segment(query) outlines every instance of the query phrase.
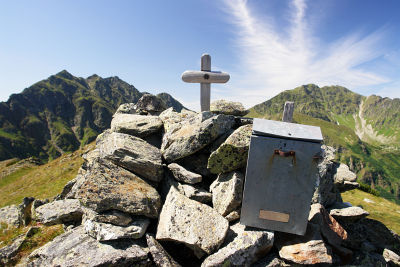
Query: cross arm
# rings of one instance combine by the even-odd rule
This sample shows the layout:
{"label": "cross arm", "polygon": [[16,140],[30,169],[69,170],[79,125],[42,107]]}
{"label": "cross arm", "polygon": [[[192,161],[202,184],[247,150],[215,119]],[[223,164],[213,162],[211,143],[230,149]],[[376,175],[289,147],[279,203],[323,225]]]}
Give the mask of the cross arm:
{"label": "cross arm", "polygon": [[225,83],[230,80],[230,76],[229,74],[224,72],[206,71],[185,71],[182,75],[182,79],[184,82],[193,83]]}

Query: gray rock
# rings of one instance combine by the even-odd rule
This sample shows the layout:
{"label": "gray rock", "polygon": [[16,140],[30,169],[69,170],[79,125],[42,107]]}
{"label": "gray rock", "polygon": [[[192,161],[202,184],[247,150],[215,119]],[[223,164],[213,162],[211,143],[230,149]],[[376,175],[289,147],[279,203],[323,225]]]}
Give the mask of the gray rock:
{"label": "gray rock", "polygon": [[166,104],[158,97],[154,95],[150,94],[144,94],[138,101],[136,104],[136,108],[137,112],[143,113],[146,112],[149,114],[154,115],[159,115],[160,113],[168,108]]}
{"label": "gray rock", "polygon": [[190,199],[203,203],[211,203],[212,199],[212,194],[201,187],[196,185],[182,184],[178,184],[178,191]]}
{"label": "gray rock", "polygon": [[178,124],[182,122],[183,121],[192,119],[196,117],[198,113],[184,109],[180,112],[179,113],[173,110],[173,108],[171,107],[164,111],[159,115],[159,117],[162,121],[164,126],[164,132],[166,133],[168,132]]}
{"label": "gray rock", "polygon": [[[190,155],[193,154],[206,146],[230,129],[234,124],[234,116],[218,115],[200,122],[195,122],[187,121],[172,129],[163,136],[163,141],[161,149],[163,156],[167,162],[172,162]],[[198,115],[208,117],[210,113],[204,112]]]}
{"label": "gray rock", "polygon": [[161,212],[157,230],[156,238],[159,240],[174,241],[184,244],[193,249],[197,256],[202,256],[204,252],[210,254],[217,250],[222,243],[229,227],[228,221],[207,205],[202,204],[196,201],[190,199],[181,194],[173,187],[171,187]]}
{"label": "gray rock", "polygon": [[202,264],[202,266],[249,266],[256,261],[267,254],[272,247],[274,240],[274,233],[269,231],[252,228],[247,228],[239,223],[231,226],[231,230],[237,235],[234,239],[224,247],[220,249],[215,253],[207,257]]}
{"label": "gray rock", "polygon": [[187,170],[183,167],[176,163],[172,163],[168,165],[169,170],[171,171],[175,179],[182,182],[190,184],[193,184],[198,183],[202,181],[202,176],[198,174],[191,172]]}
{"label": "gray rock", "polygon": [[125,226],[129,225],[132,221],[132,217],[128,214],[117,210],[113,210],[107,211],[101,214],[99,214],[91,210],[87,209],[86,209],[84,217],[84,220],[91,220],[97,222],[106,223],[115,225],[120,226]]}
{"label": "gray rock", "polygon": [[240,219],[240,210],[236,210],[229,213],[229,214],[224,217],[230,222],[233,222],[239,219]]}
{"label": "gray rock", "polygon": [[136,107],[134,103],[124,103],[119,106],[114,115],[114,116],[118,114],[136,114]]}
{"label": "gray rock", "polygon": [[114,116],[111,122],[111,131],[115,132],[128,134],[139,137],[145,137],[160,131],[163,126],[161,119],[157,116],[150,116],[131,114],[118,114]]}
{"label": "gray rock", "polygon": [[400,256],[398,255],[394,252],[390,250],[385,248],[383,252],[383,256],[385,260],[389,265],[390,266],[400,266]]}
{"label": "gray rock", "polygon": [[235,210],[240,207],[242,200],[244,178],[243,174],[237,171],[228,173],[220,174],[216,180],[211,184],[210,189],[212,193],[212,200],[214,209],[223,216],[227,215]]}
{"label": "gray rock", "polygon": [[252,125],[248,124],[240,127],[233,132],[218,149],[211,154],[208,161],[208,167],[212,173],[218,174],[219,173],[224,173],[239,169],[246,166],[250,141],[250,137],[252,132]]}
{"label": "gray rock", "polygon": [[107,223],[103,223],[90,220],[86,220],[84,223],[85,230],[88,235],[100,241],[104,241],[124,239],[128,238],[137,239],[141,238],[145,233],[150,222],[150,220],[146,218],[137,218],[127,226],[118,226]]}
{"label": "gray rock", "polygon": [[[35,212],[36,208],[37,208],[45,204],[48,204],[49,203],[49,199],[42,199],[44,200],[39,199],[35,199],[32,204],[31,209],[31,216],[33,217],[35,216]],[[63,200],[65,197],[64,195],[64,197]],[[59,200],[61,200],[60,198]]]}
{"label": "gray rock", "polygon": [[97,159],[92,162],[92,164],[83,166],[76,183],[68,197],[80,199],[84,206],[94,210],[99,213],[111,210],[116,210],[135,215],[143,215],[152,218],[157,218],[161,205],[161,200],[157,191],[138,176],[110,162],[105,161],[101,159]]}
{"label": "gray rock", "polygon": [[154,237],[148,234],[146,234],[146,238],[148,247],[153,259],[153,260],[158,267],[179,267],[182,266],[178,264],[164,249]]}
{"label": "gray rock", "polygon": [[22,220],[22,216],[21,211],[18,206],[14,205],[10,205],[2,208],[0,208],[0,222],[5,223],[9,226],[19,227],[23,223]]}
{"label": "gray rock", "polygon": [[276,245],[279,251],[279,256],[286,261],[288,261],[299,264],[314,264],[318,265],[327,264],[332,264],[333,261],[331,248],[325,244],[321,236],[319,226],[311,223],[308,223],[306,234],[303,236],[298,236],[290,234],[281,233],[277,236],[276,234]]}
{"label": "gray rock", "polygon": [[35,219],[46,225],[53,225],[62,223],[75,224],[80,222],[83,214],[83,210],[78,199],[66,199],[64,200],[60,200],[48,203],[39,207],[35,210]]}
{"label": "gray rock", "polygon": [[294,264],[289,264],[278,258],[280,257],[275,253],[270,253],[264,258],[258,261],[254,264],[253,263],[252,267],[293,267],[298,266],[300,265]]}
{"label": "gray rock", "polygon": [[136,266],[149,266],[150,264],[147,254],[147,249],[137,241],[131,240],[127,240],[123,242],[113,243],[102,243],[85,234],[85,230],[80,226],[57,237],[42,247],[34,251],[29,257],[30,262],[26,265],[30,267],[43,266],[58,266],[62,267],[85,266]]}
{"label": "gray rock", "polygon": [[355,206],[341,209],[334,209],[330,211],[330,215],[334,217],[336,219],[343,222],[353,222],[361,219],[369,215],[369,213],[363,209],[359,207],[353,207]]}
{"label": "gray rock", "polygon": [[334,179],[334,183],[340,192],[343,192],[354,189],[359,187],[359,184],[356,182],[357,178],[356,174],[349,170],[349,168],[346,164],[340,163],[338,167],[337,165],[336,172],[333,177]]}
{"label": "gray rock", "polygon": [[200,174],[204,177],[211,177],[213,181],[216,177],[216,175],[211,173],[209,169],[207,168],[208,160],[210,153],[205,152],[204,149],[203,150],[179,160],[178,163],[185,168],[193,172]]}
{"label": "gray rock", "polygon": [[6,264],[11,264],[11,262],[12,258],[16,255],[21,248],[26,238],[25,234],[24,234],[17,236],[13,241],[12,243],[2,248],[0,248],[0,266],[6,266]]}
{"label": "gray rock", "polygon": [[109,160],[116,164],[133,172],[149,180],[158,182],[163,178],[163,167],[161,159],[161,154],[159,149],[151,145],[139,138],[125,134],[106,131],[97,137],[96,144],[101,157]]}
{"label": "gray rock", "polygon": [[221,114],[232,115],[239,116],[243,116],[247,114],[248,112],[240,102],[235,102],[223,100],[216,100],[211,103],[210,107],[210,111],[214,113]]}

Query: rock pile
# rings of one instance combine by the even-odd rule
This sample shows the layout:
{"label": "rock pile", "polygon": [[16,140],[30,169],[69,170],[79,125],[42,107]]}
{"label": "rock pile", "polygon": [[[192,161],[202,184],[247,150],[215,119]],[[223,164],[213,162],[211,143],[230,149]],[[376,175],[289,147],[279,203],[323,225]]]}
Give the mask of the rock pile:
{"label": "rock pile", "polygon": [[[0,209],[0,220],[6,220],[8,224],[21,225],[26,217],[32,216],[35,220],[48,225],[61,223],[65,225],[66,232],[32,253],[24,264],[30,266],[248,266],[288,266],[292,264],[310,265],[333,264],[376,265],[397,262],[400,251],[399,237],[378,222],[365,218],[368,214],[359,207],[344,208],[339,193],[357,186],[354,176],[345,165],[334,163],[334,150],[328,146],[323,148],[319,171],[320,175],[311,207],[307,232],[304,236],[299,236],[247,227],[239,223],[245,170],[251,131],[251,120],[239,117],[245,113],[243,108],[236,103],[223,102],[215,108],[216,112],[197,113],[185,110],[179,113],[161,106],[149,95],[145,100],[137,106],[129,104],[121,105],[114,117],[110,128],[97,138],[95,149],[84,156],[85,161],[75,179],[68,183],[61,194],[48,204],[30,198],[30,205],[12,206]],[[33,211],[27,215],[27,206]]]}

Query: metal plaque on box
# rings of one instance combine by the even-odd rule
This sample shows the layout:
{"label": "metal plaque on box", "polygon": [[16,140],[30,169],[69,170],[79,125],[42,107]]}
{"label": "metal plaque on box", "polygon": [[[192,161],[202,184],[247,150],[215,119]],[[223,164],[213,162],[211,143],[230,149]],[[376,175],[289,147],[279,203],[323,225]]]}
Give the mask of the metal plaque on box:
{"label": "metal plaque on box", "polygon": [[318,173],[317,167],[318,161],[317,154],[321,151],[322,134],[319,127],[283,122],[259,119],[254,120],[247,165],[240,223],[246,225],[271,230],[303,235],[306,230],[311,200],[315,188],[315,184]]}

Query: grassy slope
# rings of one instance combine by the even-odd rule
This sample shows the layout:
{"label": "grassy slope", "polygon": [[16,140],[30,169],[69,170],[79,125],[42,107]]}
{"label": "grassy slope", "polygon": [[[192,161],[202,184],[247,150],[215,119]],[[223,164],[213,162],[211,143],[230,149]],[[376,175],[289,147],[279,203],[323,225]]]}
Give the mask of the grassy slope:
{"label": "grassy slope", "polygon": [[83,162],[81,155],[83,152],[94,147],[94,143],[91,143],[83,148],[72,153],[66,154],[44,165],[23,168],[19,169],[15,172],[0,178],[0,207],[13,204],[20,204],[23,198],[28,196],[32,196],[39,199],[52,198],[61,192],[66,183],[75,177],[79,168]]}
{"label": "grassy slope", "polygon": [[[342,194],[343,201],[348,202],[355,206],[361,206],[370,213],[369,218],[371,218],[380,221],[385,224],[388,228],[392,230],[398,234],[400,234],[400,206],[390,201],[356,189],[343,193]],[[367,199],[372,201],[375,203],[370,203],[364,200]]]}

